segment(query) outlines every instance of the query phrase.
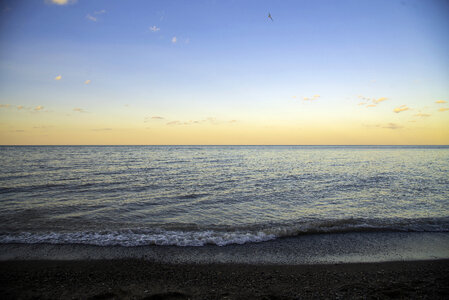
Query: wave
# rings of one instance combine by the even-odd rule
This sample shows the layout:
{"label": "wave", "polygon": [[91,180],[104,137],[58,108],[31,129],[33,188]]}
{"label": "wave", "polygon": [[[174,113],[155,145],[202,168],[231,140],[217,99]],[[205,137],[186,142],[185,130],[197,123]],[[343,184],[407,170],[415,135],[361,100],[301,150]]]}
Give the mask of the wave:
{"label": "wave", "polygon": [[195,246],[214,245],[223,246],[234,244],[257,243],[285,237],[292,237],[307,234],[334,233],[391,231],[402,232],[449,232],[449,217],[442,218],[380,220],[347,219],[301,222],[290,224],[253,225],[246,227],[214,226],[208,229],[197,228],[193,230],[191,226],[183,229],[179,224],[176,230],[165,228],[141,228],[114,230],[59,232],[0,232],[0,243],[19,243],[34,244],[38,243],[59,244],[84,244],[102,246],[124,246],[128,247],[154,245],[175,246]]}

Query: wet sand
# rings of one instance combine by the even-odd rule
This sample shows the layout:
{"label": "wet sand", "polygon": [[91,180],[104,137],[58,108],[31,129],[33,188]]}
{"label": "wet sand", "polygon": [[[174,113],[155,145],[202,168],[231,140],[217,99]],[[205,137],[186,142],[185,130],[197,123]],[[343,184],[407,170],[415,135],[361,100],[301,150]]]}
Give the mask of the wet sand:
{"label": "wet sand", "polygon": [[370,298],[374,299],[403,298],[449,299],[449,260],[340,264],[287,265],[213,264],[166,264],[134,259],[124,260],[96,260],[64,261],[48,260],[26,261],[0,261],[0,299],[58,298],[63,299],[73,298],[92,299],[281,299],[310,298]]}

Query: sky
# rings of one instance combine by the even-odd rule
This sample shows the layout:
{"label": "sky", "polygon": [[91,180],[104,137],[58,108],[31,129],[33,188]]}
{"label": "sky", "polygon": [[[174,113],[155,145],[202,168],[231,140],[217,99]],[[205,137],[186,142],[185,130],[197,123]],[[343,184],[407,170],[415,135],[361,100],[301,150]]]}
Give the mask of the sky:
{"label": "sky", "polygon": [[398,145],[449,144],[449,0],[378,0],[226,1],[23,0],[0,1],[0,145],[212,145]]}

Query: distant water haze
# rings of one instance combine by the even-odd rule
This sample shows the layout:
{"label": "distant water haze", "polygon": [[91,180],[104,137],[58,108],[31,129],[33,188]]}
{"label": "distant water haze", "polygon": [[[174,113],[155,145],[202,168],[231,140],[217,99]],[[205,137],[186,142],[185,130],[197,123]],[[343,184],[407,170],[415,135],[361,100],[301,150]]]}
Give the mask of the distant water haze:
{"label": "distant water haze", "polygon": [[0,147],[0,200],[0,243],[38,243],[140,246],[155,245],[201,246],[206,244],[223,245],[266,241],[284,237],[315,233],[389,231],[448,232],[449,228],[449,147],[445,146],[164,146],[31,146],[18,147]]}

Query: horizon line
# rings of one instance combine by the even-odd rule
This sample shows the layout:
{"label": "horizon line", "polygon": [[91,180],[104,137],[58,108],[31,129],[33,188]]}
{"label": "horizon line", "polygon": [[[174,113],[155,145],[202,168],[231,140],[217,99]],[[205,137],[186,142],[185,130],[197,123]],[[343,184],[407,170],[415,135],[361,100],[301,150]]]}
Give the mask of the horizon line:
{"label": "horizon line", "polygon": [[4,144],[0,146],[1,147],[28,146],[449,146],[449,144]]}

